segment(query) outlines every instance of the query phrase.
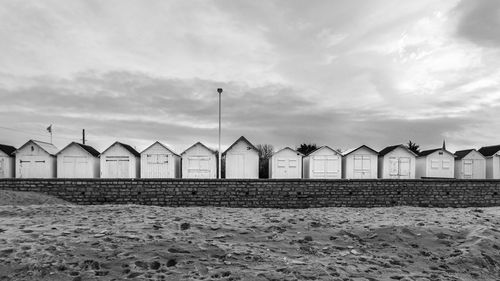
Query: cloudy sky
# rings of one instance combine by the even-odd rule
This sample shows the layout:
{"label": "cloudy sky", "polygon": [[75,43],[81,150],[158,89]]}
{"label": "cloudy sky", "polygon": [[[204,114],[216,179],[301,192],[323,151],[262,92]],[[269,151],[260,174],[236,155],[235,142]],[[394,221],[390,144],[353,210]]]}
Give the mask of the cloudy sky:
{"label": "cloudy sky", "polygon": [[255,143],[271,143],[277,148],[309,142],[345,149],[365,144],[377,149],[411,140],[426,148],[439,147],[444,139],[452,150],[500,143],[500,0],[430,0],[408,1],[395,0],[257,1],[223,0],[219,1],[65,0],[0,0],[0,142],[18,146],[30,139],[50,140],[46,126],[53,123],[54,143],[61,148],[72,140],[79,140],[83,127],[87,132],[88,143],[102,151],[115,140],[126,142],[141,150],[158,139],[180,152],[198,140],[216,148],[218,119],[217,87],[223,88],[223,146],[227,147],[242,134]]}

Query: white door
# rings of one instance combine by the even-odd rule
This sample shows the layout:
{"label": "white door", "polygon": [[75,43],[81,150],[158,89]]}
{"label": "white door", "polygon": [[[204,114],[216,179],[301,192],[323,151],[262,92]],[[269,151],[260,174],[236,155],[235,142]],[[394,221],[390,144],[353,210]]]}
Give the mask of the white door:
{"label": "white door", "polygon": [[210,178],[210,157],[208,156],[191,156],[189,157],[188,158],[188,177],[191,178]]}
{"label": "white door", "polygon": [[109,179],[110,178],[129,178],[130,165],[130,161],[129,156],[107,156],[106,158],[106,162],[108,174]]}
{"label": "white door", "polygon": [[312,178],[333,178],[338,177],[339,171],[339,156],[324,155],[312,156],[313,167],[312,174]]}
{"label": "white door", "polygon": [[231,154],[230,156],[232,160],[229,164],[232,166],[227,166],[228,162],[226,162],[226,178],[244,178],[246,177],[245,164],[245,155],[243,154]]}
{"label": "white door", "polygon": [[357,179],[371,178],[371,157],[368,155],[355,155],[353,156],[354,160],[354,178]]}
{"label": "white door", "polygon": [[146,178],[170,178],[169,155],[167,154],[146,154],[146,167],[144,167],[145,173]]}
{"label": "white door", "polygon": [[301,176],[298,165],[298,160],[295,158],[278,158],[277,160],[277,164],[276,173],[274,177],[277,178],[300,178]]}
{"label": "white door", "polygon": [[399,172],[400,168],[399,166],[399,162],[398,158],[394,157],[390,157],[389,160],[389,177],[392,178],[399,178]]}
{"label": "white door", "polygon": [[409,157],[401,157],[398,162],[399,168],[399,178],[405,179],[409,179],[410,177],[411,161]]}
{"label": "white door", "polygon": [[7,177],[6,172],[6,158],[4,157],[0,157],[0,178],[4,178]]}
{"label": "white door", "polygon": [[466,179],[472,179],[473,177],[473,160],[469,159],[464,159],[463,162],[463,178]]}
{"label": "white door", "polygon": [[47,177],[46,172],[46,160],[38,159],[40,158],[36,157],[25,156],[24,158],[20,160],[20,177],[23,178],[43,178]]}
{"label": "white door", "polygon": [[63,159],[63,177],[74,178],[87,178],[91,176],[88,172],[89,171],[88,166],[88,157],[84,156],[64,156]]}

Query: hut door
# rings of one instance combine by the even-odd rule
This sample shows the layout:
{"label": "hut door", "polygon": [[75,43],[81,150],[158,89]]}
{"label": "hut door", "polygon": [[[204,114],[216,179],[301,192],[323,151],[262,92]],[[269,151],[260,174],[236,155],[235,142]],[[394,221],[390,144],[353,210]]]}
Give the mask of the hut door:
{"label": "hut door", "polygon": [[389,174],[390,178],[398,178],[399,176],[399,168],[400,170],[398,158],[394,157],[390,157],[389,160]]}
{"label": "hut door", "polygon": [[399,159],[399,178],[407,179],[410,178],[410,158],[406,157],[402,157],[400,158]]}
{"label": "hut door", "polygon": [[465,160],[464,158],[463,163],[463,171],[464,177],[465,179],[469,179],[473,178],[473,160]]}
{"label": "hut door", "polygon": [[314,156],[312,161],[313,163],[313,178],[335,178],[339,171],[339,158],[336,156],[318,155],[320,156]]}
{"label": "hut door", "polygon": [[210,178],[210,157],[206,156],[193,156],[188,158],[188,173],[189,177],[194,178]]}
{"label": "hut door", "polygon": [[1,157],[0,158],[0,178],[6,177],[5,158],[6,159],[7,158]]}
{"label": "hut door", "polygon": [[354,178],[359,179],[367,178],[371,178],[371,160],[369,155],[354,155]]}
{"label": "hut door", "polygon": [[313,169],[312,174],[313,172],[313,178],[325,178],[326,174],[325,176],[326,161],[327,162],[326,156],[313,156]]}
{"label": "hut door", "polygon": [[226,165],[226,174],[228,178],[245,178],[245,155],[243,154],[232,154],[231,156],[233,160],[230,164],[235,166],[231,167],[227,167]]}
{"label": "hut door", "polygon": [[63,161],[63,173],[64,177],[73,178],[83,178],[88,177],[87,174],[87,157],[83,156],[64,156]]}
{"label": "hut door", "polygon": [[108,169],[108,177],[111,178],[129,178],[129,161],[130,161],[128,156],[107,156],[106,158],[106,162]]}
{"label": "hut door", "polygon": [[151,178],[168,178],[169,176],[170,169],[169,168],[169,159],[168,154],[147,154],[146,156],[147,162],[147,166],[145,167],[144,168],[146,172],[146,177]]}

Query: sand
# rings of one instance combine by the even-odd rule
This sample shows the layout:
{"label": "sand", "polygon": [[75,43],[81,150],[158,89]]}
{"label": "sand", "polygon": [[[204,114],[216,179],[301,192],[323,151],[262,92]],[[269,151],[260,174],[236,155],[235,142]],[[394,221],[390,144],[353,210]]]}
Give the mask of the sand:
{"label": "sand", "polygon": [[0,206],[0,280],[248,280],[500,280],[500,249],[499,238],[500,208],[464,209],[439,209],[406,207],[361,209],[349,208],[334,208],[291,210],[264,209],[194,208],[170,208],[130,205],[79,206],[75,205],[46,205]]}

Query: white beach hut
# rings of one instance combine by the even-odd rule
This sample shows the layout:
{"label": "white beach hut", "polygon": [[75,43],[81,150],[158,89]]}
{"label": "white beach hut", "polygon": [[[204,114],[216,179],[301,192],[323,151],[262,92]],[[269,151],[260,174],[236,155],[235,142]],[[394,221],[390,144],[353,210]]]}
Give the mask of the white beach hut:
{"label": "white beach hut", "polygon": [[416,174],[416,154],[404,145],[400,144],[401,145],[396,145],[387,147],[380,151],[378,155],[378,178],[397,179],[414,179]]}
{"label": "white beach hut", "polygon": [[100,160],[101,178],[138,178],[140,170],[140,154],[133,148],[130,145],[119,142],[116,142],[102,152],[100,156]]}
{"label": "white beach hut", "polygon": [[19,148],[15,153],[16,178],[56,178],[56,154],[58,149],[52,144],[50,143],[34,140],[30,140]]}
{"label": "white beach hut", "polygon": [[342,155],[337,151],[327,146],[322,146],[303,157],[303,178],[320,179],[340,179],[342,176]]}
{"label": "white beach hut", "polygon": [[90,146],[82,144],[76,142],[72,142],[56,154],[57,158],[57,178],[99,178],[100,170],[99,152]]}
{"label": "white beach hut", "polygon": [[16,148],[12,146],[0,144],[0,178],[13,178],[15,174],[15,160],[14,153],[16,150]]}
{"label": "white beach hut", "polygon": [[272,155],[269,162],[269,168],[270,178],[285,179],[289,179],[302,178],[302,160],[303,154],[299,152],[288,147],[285,147]]}
{"label": "white beach hut", "polygon": [[417,158],[416,173],[416,178],[454,178],[454,155],[450,152],[443,148],[427,150],[420,152]]}
{"label": "white beach hut", "polygon": [[500,145],[496,145],[494,146],[489,146],[480,148],[479,151],[486,159],[486,178],[491,179],[500,179]]}
{"label": "white beach hut", "polygon": [[223,154],[225,157],[225,177],[230,178],[255,179],[259,177],[259,154],[257,148],[244,137],[242,136],[232,144]]}
{"label": "white beach hut", "polygon": [[343,178],[350,179],[373,179],[377,178],[378,154],[375,150],[365,145],[363,145],[357,148],[348,150],[343,153],[342,161],[343,169]]}
{"label": "white beach hut", "polygon": [[475,149],[468,149],[466,150],[456,151],[454,155],[455,155],[455,178],[460,179],[486,179],[486,160],[484,156]]}
{"label": "white beach hut", "polygon": [[182,178],[201,178],[210,179],[217,178],[217,154],[215,150],[210,149],[204,145],[200,142],[198,142],[187,149],[181,154],[182,172]]}
{"label": "white beach hut", "polygon": [[174,152],[169,148],[163,144],[157,141],[141,152],[141,178],[180,178],[180,156]]}

